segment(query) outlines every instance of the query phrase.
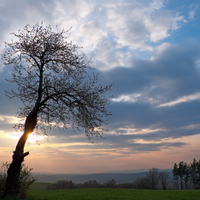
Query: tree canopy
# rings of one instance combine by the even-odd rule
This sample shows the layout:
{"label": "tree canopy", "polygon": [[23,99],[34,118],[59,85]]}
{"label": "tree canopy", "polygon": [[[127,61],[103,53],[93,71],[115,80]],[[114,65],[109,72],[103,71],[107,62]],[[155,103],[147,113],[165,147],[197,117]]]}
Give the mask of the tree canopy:
{"label": "tree canopy", "polygon": [[38,111],[37,119],[38,119],[37,127],[40,127],[44,131],[48,125],[56,124],[58,126],[61,122],[63,128],[68,128],[71,124],[73,128],[84,130],[88,138],[94,135],[99,134],[102,129],[101,125],[105,122],[105,118],[111,114],[105,109],[109,101],[104,95],[105,92],[111,88],[111,85],[104,87],[97,83],[98,79],[98,74],[91,73],[90,62],[85,62],[85,56],[78,54],[79,47],[67,41],[66,32],[65,30],[54,32],[51,26],[43,27],[45,26],[37,24],[33,26],[28,25],[17,33],[12,34],[19,40],[16,42],[6,43],[7,50],[5,52],[3,56],[6,65],[14,65],[12,73],[13,79],[9,81],[17,84],[19,90],[15,91],[7,92],[8,97],[19,97],[23,104],[17,116],[24,118],[28,116],[34,109]]}

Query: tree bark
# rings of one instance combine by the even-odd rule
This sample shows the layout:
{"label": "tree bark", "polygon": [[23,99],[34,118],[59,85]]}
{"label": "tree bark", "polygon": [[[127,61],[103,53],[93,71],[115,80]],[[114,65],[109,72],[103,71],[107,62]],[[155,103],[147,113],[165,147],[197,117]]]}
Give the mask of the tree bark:
{"label": "tree bark", "polygon": [[17,197],[20,191],[19,174],[20,176],[21,165],[24,160],[24,157],[28,155],[29,153],[28,151],[20,156],[16,150],[13,155],[13,159],[12,162],[9,167],[7,174],[7,179],[5,188],[4,192],[2,196],[2,198],[9,197]]}
{"label": "tree bark", "polygon": [[24,132],[22,136],[20,138],[17,144],[15,151],[13,152],[12,161],[7,172],[7,178],[4,192],[1,198],[10,197],[17,197],[20,191],[20,186],[19,179],[21,167],[22,162],[24,161],[24,157],[30,154],[29,153],[29,152],[24,153],[24,147],[30,133],[32,133],[37,123],[37,112],[31,112],[26,119],[25,124]]}

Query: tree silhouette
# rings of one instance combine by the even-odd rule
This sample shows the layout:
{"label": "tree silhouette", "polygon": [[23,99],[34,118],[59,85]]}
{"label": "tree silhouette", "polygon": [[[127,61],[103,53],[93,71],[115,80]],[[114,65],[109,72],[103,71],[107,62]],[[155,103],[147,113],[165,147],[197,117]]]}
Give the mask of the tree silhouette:
{"label": "tree silhouette", "polygon": [[147,172],[146,173],[146,177],[149,183],[151,189],[156,189],[159,182],[159,176],[158,169],[156,168],[152,168]]}
{"label": "tree silhouette", "polygon": [[99,76],[91,72],[90,63],[85,61],[84,55],[79,55],[77,51],[79,47],[67,41],[66,31],[58,31],[54,32],[50,26],[44,27],[43,24],[37,24],[32,26],[28,25],[18,32],[13,34],[17,40],[10,43],[6,43],[6,48],[5,52],[2,56],[6,65],[12,65],[13,67],[11,83],[17,84],[17,91],[11,91],[6,93],[10,98],[15,97],[20,98],[23,104],[19,111],[18,116],[26,121],[16,127],[23,129],[23,134],[17,144],[13,155],[13,159],[8,171],[6,188],[3,197],[8,196],[15,196],[19,191],[19,176],[21,164],[29,153],[24,151],[24,147],[30,133],[41,130],[45,132],[54,123],[57,127],[61,123],[63,128],[67,128],[70,126],[74,129],[83,130],[89,139],[95,135],[101,135],[103,130],[102,125],[106,123],[106,119],[110,114],[107,110],[109,99],[105,96],[105,92],[109,90],[111,86],[103,86],[97,83]]}
{"label": "tree silhouette", "polygon": [[180,179],[180,189],[182,190],[184,188],[183,185],[183,180],[185,183],[186,188],[189,180],[190,174],[190,166],[186,164],[188,163],[181,161],[178,165],[175,163],[174,162],[174,167],[172,171],[173,173],[174,179],[176,180],[177,188],[178,190],[179,188],[179,177]]}
{"label": "tree silhouette", "polygon": [[200,159],[198,162],[194,157],[193,161],[190,166],[190,178],[193,185],[193,189],[198,189],[200,188],[199,184],[200,186]]}
{"label": "tree silhouette", "polygon": [[176,187],[176,189],[179,189],[179,175],[178,166],[175,162],[174,165],[172,172],[173,172],[173,176],[175,181]]}
{"label": "tree silhouette", "polygon": [[169,179],[169,174],[165,172],[159,172],[159,178],[161,186],[162,189],[165,190],[167,189],[167,187]]}

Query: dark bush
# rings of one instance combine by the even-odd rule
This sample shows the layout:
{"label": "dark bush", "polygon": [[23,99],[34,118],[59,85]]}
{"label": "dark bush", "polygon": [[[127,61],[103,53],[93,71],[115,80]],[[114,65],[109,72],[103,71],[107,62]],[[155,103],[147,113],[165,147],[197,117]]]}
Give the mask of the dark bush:
{"label": "dark bush", "polygon": [[113,179],[111,180],[110,180],[103,184],[103,187],[108,188],[115,188],[117,186],[116,182],[117,181]]}
{"label": "dark bush", "polygon": [[151,186],[148,179],[146,178],[137,178],[133,183],[133,188],[138,189],[151,189]]}
{"label": "dark bush", "polygon": [[[20,182],[20,190],[19,197],[22,198],[26,198],[29,187],[32,183],[36,181],[36,178],[33,177],[31,173],[31,171],[34,169],[30,168],[27,168],[29,167],[24,164],[22,164],[20,174],[19,180]],[[3,162],[2,167],[1,165],[0,178],[0,195],[2,195],[4,191],[6,182],[7,175],[7,171],[10,165],[10,163],[8,162]]]}
{"label": "dark bush", "polygon": [[76,188],[74,183],[70,180],[71,181],[65,180],[62,180],[58,181],[55,183],[51,185],[47,186],[47,188],[45,189],[50,190],[55,190],[70,189],[74,189]]}
{"label": "dark bush", "polygon": [[101,184],[99,183],[95,180],[88,180],[90,181],[85,181],[87,182],[83,183],[83,188],[97,188],[101,187]]}

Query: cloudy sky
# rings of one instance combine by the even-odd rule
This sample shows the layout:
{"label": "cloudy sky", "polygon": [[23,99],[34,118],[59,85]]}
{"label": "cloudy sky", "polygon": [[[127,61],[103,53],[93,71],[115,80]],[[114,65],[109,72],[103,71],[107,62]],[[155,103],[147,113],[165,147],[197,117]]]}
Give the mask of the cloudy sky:
{"label": "cloudy sky", "polygon": [[[79,173],[91,173],[141,169],[146,169],[154,167],[161,168],[171,168],[175,162],[185,161],[189,163],[195,158],[200,159],[200,17],[200,1],[194,0],[81,0],[0,0],[0,51],[4,52],[4,42],[11,40],[10,32],[16,32],[27,24],[32,24],[43,22],[47,25],[57,26],[66,30],[72,27],[69,38],[73,43],[83,47],[82,51],[86,53],[87,57],[93,58],[93,65],[100,74],[99,81],[103,84],[115,83],[112,89],[107,95],[115,95],[108,109],[112,112],[107,127],[110,131],[105,132],[103,138],[94,138],[92,143],[88,141],[84,134],[79,132],[74,133],[70,129],[64,132],[53,128],[49,133],[49,137],[42,140],[42,136],[36,138],[40,141],[40,145],[35,144],[33,135],[26,147],[26,151],[30,151],[30,155],[26,157],[25,163],[36,172]],[[17,121],[16,115],[20,102],[17,98],[11,100],[6,97],[4,91],[14,86],[4,80],[10,77],[10,70],[0,62],[0,162],[10,161],[11,157],[19,136],[12,127]]]}

